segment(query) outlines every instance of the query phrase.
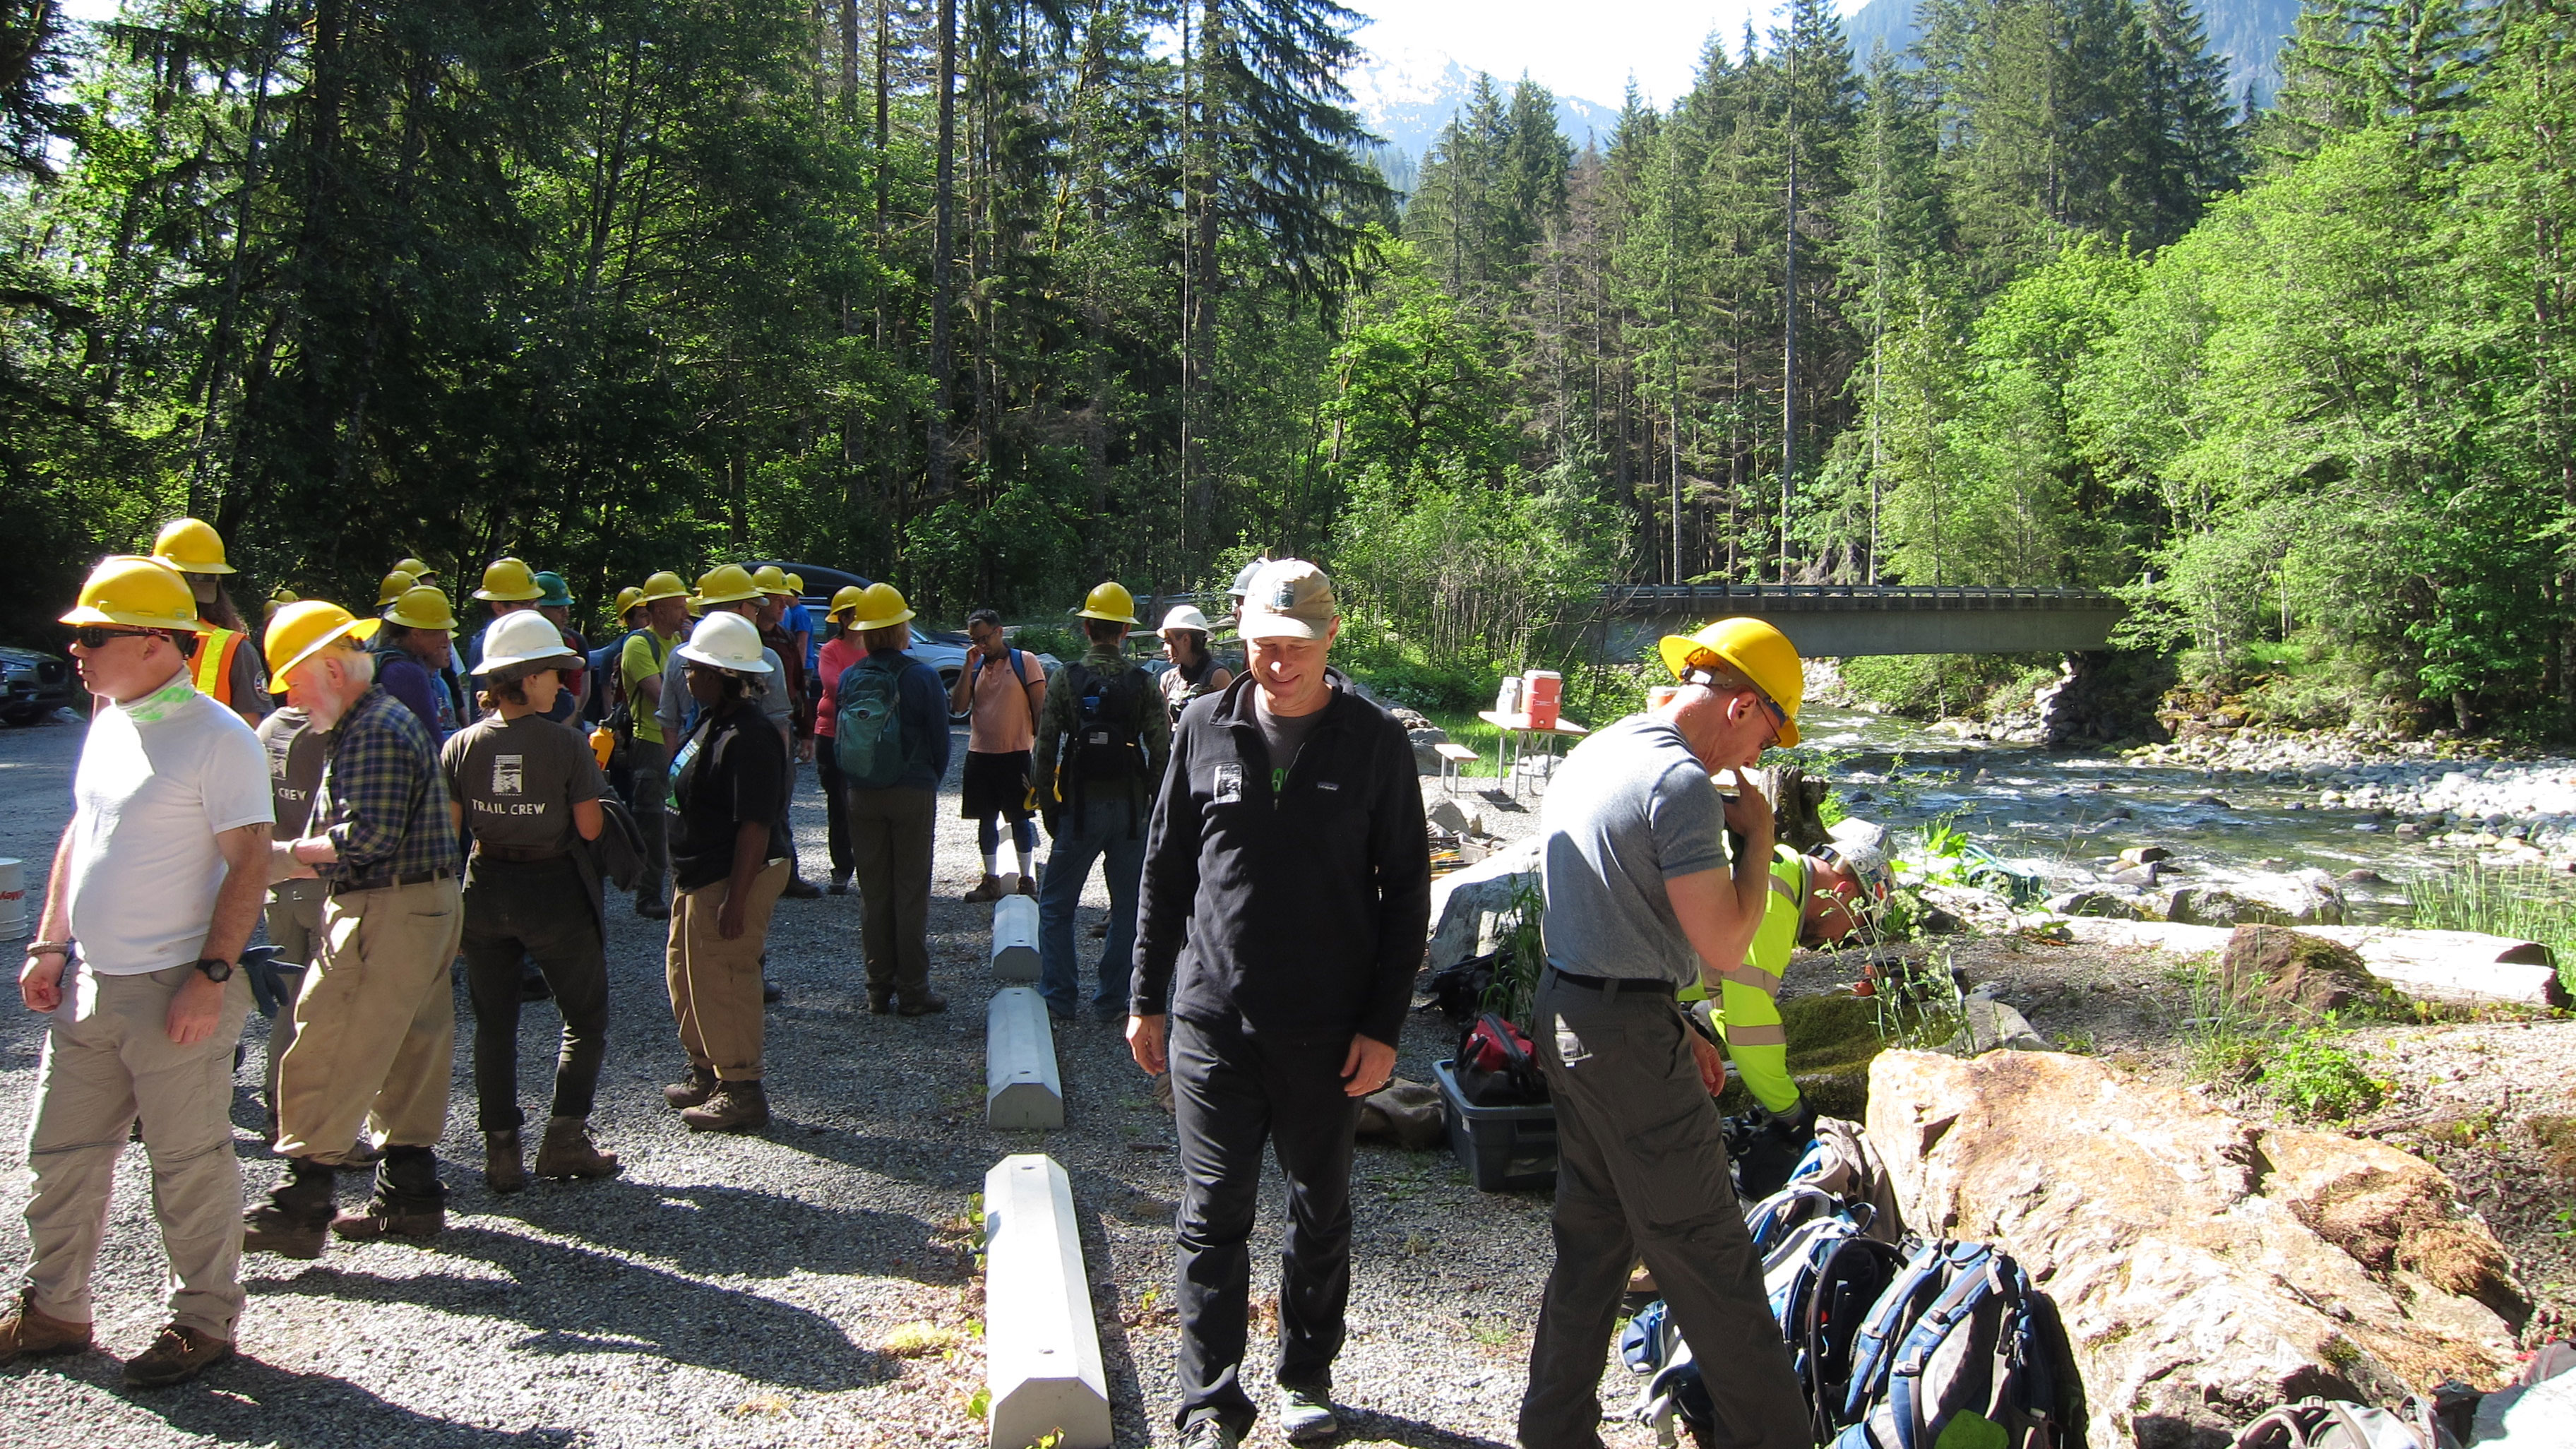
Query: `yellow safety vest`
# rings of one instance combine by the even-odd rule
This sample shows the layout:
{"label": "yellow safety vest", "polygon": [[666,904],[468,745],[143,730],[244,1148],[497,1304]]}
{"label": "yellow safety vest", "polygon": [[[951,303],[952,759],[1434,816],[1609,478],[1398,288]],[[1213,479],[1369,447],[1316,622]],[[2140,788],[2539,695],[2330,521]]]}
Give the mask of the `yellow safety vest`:
{"label": "yellow safety vest", "polygon": [[[1766,910],[1742,964],[1720,973],[1722,992],[1712,1016],[1728,1053],[1751,1094],[1774,1113],[1796,1108],[1800,1095],[1785,1063],[1787,1039],[1776,999],[1781,979],[1798,942],[1805,900],[1811,887],[1809,863],[1786,845],[1778,847],[1771,868]],[[1705,999],[1705,987],[1695,982],[1678,994],[1684,1003]]]}
{"label": "yellow safety vest", "polygon": [[195,656],[194,684],[197,690],[228,706],[233,706],[231,678],[233,661],[244,634],[214,625],[201,623],[201,640]]}

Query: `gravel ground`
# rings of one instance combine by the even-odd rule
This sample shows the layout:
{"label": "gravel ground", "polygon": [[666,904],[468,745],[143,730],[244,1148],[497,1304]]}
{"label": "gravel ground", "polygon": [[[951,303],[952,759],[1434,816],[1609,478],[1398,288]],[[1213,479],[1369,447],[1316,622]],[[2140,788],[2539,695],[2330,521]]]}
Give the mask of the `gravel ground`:
{"label": "gravel ground", "polygon": [[[627,1172],[599,1184],[539,1184],[511,1199],[485,1190],[471,1112],[469,1014],[460,995],[455,1107],[444,1147],[451,1228],[434,1246],[334,1244],[319,1264],[251,1258],[240,1357],[182,1389],[128,1395],[116,1375],[158,1328],[161,1263],[142,1152],[122,1160],[98,1282],[98,1353],[0,1368],[0,1445],[786,1445],[982,1442],[966,1403],[982,1379],[971,1201],[988,1166],[1008,1152],[1049,1151],[1072,1174],[1121,1444],[1169,1443],[1173,1392],[1169,1241],[1176,1184],[1169,1124],[1114,1028],[1083,1022],[1057,1039],[1072,1128],[1060,1134],[992,1133],[980,1117],[988,909],[958,902],[978,870],[970,830],[946,806],[940,831],[933,974],[955,1003],[945,1016],[908,1020],[865,1013],[854,896],[781,904],[770,936],[771,972],[788,996],[770,1015],[768,1076],[777,1124],[762,1137],[695,1137],[661,1104],[657,1088],[681,1069],[664,992],[660,933],[612,901],[609,948],[614,1016],[596,1126]],[[1337,1372],[1349,1442],[1441,1446],[1508,1443],[1548,1252],[1545,1194],[1482,1195],[1447,1156],[1360,1148],[1351,1335]],[[48,725],[0,731],[0,854],[24,858],[36,885],[63,823],[82,727],[65,715]],[[0,1137],[22,1142],[42,1033],[35,1017],[0,1008]],[[258,1134],[263,1025],[255,1018],[232,1112],[249,1191],[263,1192],[280,1172]],[[540,1003],[522,1021],[522,1103],[542,1114],[557,1018]],[[1424,1082],[1449,1044],[1435,1019],[1417,1014],[1403,1041],[1399,1075]],[[794,819],[808,875],[824,875],[823,806],[808,774]],[[24,1175],[0,1178],[0,1259],[24,1255]],[[1275,1263],[1280,1226],[1274,1173],[1255,1244],[1256,1264]],[[1107,900],[1094,880],[1084,914],[1086,959]],[[1624,1408],[1634,1382],[1616,1369],[1604,1376],[1609,1403]],[[1643,1449],[1648,1431],[1615,1423],[1610,1443]]]}

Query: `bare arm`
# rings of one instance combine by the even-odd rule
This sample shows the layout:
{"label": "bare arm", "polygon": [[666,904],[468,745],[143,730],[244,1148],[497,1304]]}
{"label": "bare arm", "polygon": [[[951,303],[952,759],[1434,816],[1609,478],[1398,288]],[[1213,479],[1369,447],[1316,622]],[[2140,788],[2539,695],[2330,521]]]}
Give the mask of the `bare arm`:
{"label": "bare arm", "polygon": [[576,831],[582,840],[591,841],[598,839],[604,827],[604,810],[599,800],[593,799],[574,803],[571,808]]}
{"label": "bare arm", "polygon": [[[73,837],[73,825],[67,822],[48,873],[46,895],[39,919],[38,940],[44,944],[70,940],[67,897],[68,869]],[[41,952],[30,951],[23,964],[20,980],[22,1001],[29,1009],[42,1012],[55,1010],[61,1003],[61,980],[69,960],[68,950],[60,947]]]}
{"label": "bare arm", "polygon": [[[227,868],[215,905],[200,958],[237,962],[260,915],[267,888],[270,851],[270,825],[261,822],[224,831],[215,838]],[[189,1045],[208,1040],[219,1026],[227,986],[193,970],[172,997],[164,1026],[173,1044]]]}
{"label": "bare arm", "polygon": [[1711,869],[1668,879],[1665,886],[1679,922],[1701,961],[1702,980],[1713,998],[1720,989],[1720,974],[1742,964],[1767,909],[1771,855],[1776,832],[1767,800],[1747,780],[1740,795],[1726,802],[1727,822],[1746,841],[1729,872]]}
{"label": "bare arm", "polygon": [[976,657],[971,653],[961,667],[957,677],[950,685],[948,693],[949,708],[952,713],[965,711],[969,707],[976,668]]}

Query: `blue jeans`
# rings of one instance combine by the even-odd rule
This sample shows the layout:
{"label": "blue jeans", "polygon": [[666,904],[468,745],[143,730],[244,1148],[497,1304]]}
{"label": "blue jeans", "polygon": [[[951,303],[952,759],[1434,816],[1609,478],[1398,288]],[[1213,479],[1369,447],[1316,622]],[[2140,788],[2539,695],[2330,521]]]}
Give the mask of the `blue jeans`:
{"label": "blue jeans", "polygon": [[1041,991],[1052,1013],[1069,1017],[1076,1008],[1079,987],[1074,938],[1074,914],[1094,862],[1105,856],[1106,881],[1111,901],[1110,927],[1099,967],[1100,984],[1092,1003],[1100,1011],[1125,1011],[1132,972],[1142,868],[1146,852],[1146,819],[1127,802],[1093,800],[1080,815],[1069,805],[1059,812],[1039,894],[1040,915]]}

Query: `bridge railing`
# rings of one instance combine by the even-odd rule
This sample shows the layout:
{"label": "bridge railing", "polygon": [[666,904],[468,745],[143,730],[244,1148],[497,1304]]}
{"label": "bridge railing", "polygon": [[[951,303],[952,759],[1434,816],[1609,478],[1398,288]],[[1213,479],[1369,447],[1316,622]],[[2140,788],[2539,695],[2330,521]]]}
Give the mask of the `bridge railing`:
{"label": "bridge railing", "polygon": [[1615,612],[1763,612],[1766,607],[1805,608],[2096,608],[2115,611],[2125,607],[2117,596],[2095,589],[1971,585],[1711,584],[1610,585],[1604,591],[1604,603]]}

